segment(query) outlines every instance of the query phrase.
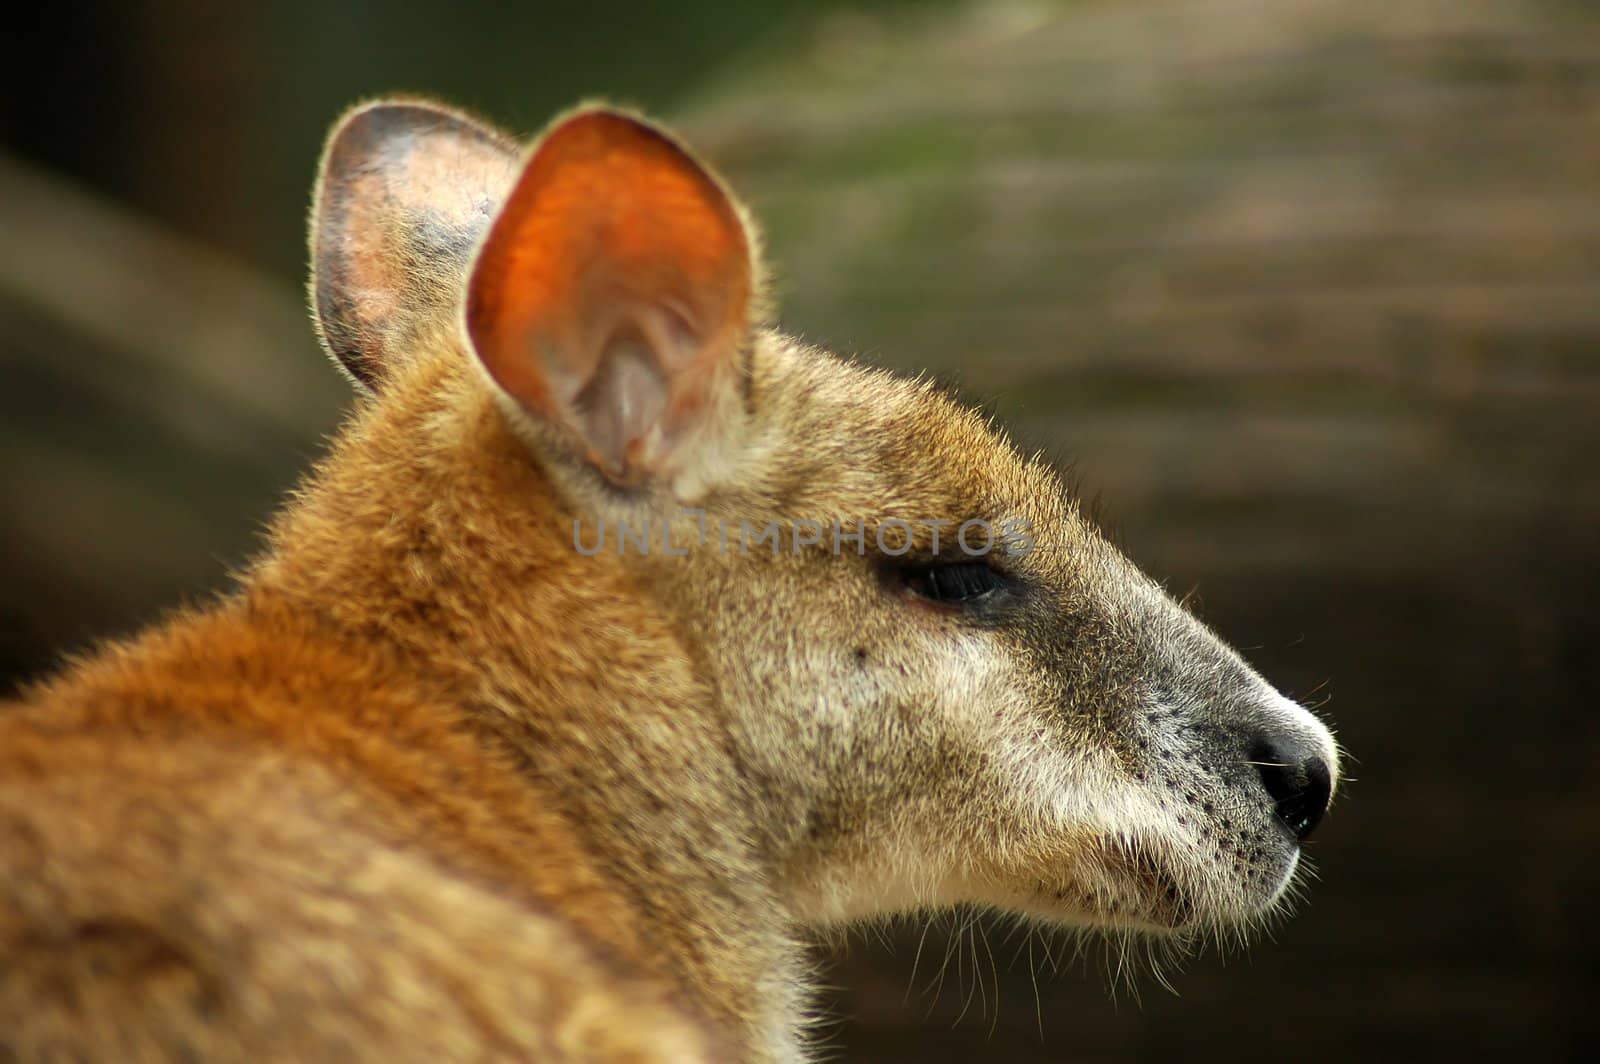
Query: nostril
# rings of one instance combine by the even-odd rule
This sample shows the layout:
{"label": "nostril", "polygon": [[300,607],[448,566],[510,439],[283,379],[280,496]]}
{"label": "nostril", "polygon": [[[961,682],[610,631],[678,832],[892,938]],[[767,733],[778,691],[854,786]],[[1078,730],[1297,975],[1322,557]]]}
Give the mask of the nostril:
{"label": "nostril", "polygon": [[1320,756],[1298,758],[1273,751],[1253,758],[1267,793],[1273,799],[1275,815],[1298,840],[1305,840],[1322,820],[1331,799],[1332,781],[1329,766]]}

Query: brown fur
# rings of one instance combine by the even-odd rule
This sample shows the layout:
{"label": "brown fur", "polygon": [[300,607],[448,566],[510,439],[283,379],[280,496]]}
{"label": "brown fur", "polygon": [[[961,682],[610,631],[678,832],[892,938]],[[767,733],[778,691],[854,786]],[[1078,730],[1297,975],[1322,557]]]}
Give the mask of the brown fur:
{"label": "brown fur", "polygon": [[[1320,725],[1281,714],[1268,687],[1092,532],[1050,471],[1022,459],[982,420],[931,388],[852,365],[758,328],[737,351],[736,401],[714,394],[658,479],[622,492],[568,438],[489,380],[454,317],[414,315],[359,376],[376,388],[273,526],[268,549],[230,596],[75,664],[0,716],[0,956],[0,1046],[20,1056],[275,1058],[795,1059],[802,1055],[808,979],[800,935],[853,918],[972,899],[1075,924],[1180,929],[1248,921],[1275,903],[1288,848],[1253,832],[1273,814],[1230,737],[1215,758],[1162,723],[1168,710],[1220,735],[1262,719],[1321,743]],[[895,586],[892,559],[808,550],[585,555],[574,549],[573,523],[659,516],[682,544],[695,536],[684,502],[731,520],[862,517],[868,534],[885,516],[1026,519],[1039,549],[1012,562],[1016,607],[982,620],[921,601]],[[1186,787],[1238,811],[1239,835],[1203,839],[1170,821]],[[443,274],[413,281],[379,255],[367,267],[437,293]],[[459,290],[464,262],[440,260]]]}

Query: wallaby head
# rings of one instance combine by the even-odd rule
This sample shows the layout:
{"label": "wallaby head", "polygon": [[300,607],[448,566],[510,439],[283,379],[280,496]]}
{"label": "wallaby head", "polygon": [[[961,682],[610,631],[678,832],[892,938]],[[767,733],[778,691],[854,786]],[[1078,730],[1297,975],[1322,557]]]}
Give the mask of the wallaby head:
{"label": "wallaby head", "polygon": [[[717,178],[667,133],[629,114],[593,107],[561,117],[527,152],[469,117],[425,103],[381,102],[356,109],[336,129],[325,155],[313,221],[313,300],[323,340],[369,396],[353,433],[401,478],[452,448],[484,447],[482,434],[439,432],[401,442],[394,424],[448,426],[460,408],[490,410],[516,444],[470,458],[537,470],[536,489],[476,500],[470,513],[513,514],[521,541],[488,543],[478,518],[452,518],[473,565],[502,568],[517,594],[499,598],[471,623],[513,631],[520,602],[549,601],[585,586],[625,589],[665,655],[693,678],[700,765],[733,765],[729,794],[712,770],[664,771],[639,785],[712,816],[733,802],[763,878],[797,924],[820,925],[960,901],[986,904],[1068,925],[1178,932],[1244,927],[1274,911],[1294,877],[1303,841],[1325,813],[1339,772],[1336,746],[1324,725],[1271,686],[1099,535],[1056,473],[940,389],[837,358],[768,329],[760,245],[748,216]],[[549,654],[583,653],[593,632],[548,631]],[[436,479],[415,504],[447,508],[451,482]],[[559,555],[560,568],[530,572],[518,560]],[[512,718],[541,711],[507,698],[499,711]],[[637,729],[660,729],[660,715],[639,707]]]}

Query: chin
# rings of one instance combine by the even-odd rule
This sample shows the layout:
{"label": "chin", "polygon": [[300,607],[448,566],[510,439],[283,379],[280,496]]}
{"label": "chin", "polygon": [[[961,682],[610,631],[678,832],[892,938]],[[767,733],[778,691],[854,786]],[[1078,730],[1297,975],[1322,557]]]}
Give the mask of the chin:
{"label": "chin", "polygon": [[1241,941],[1287,912],[1302,863],[1299,845],[1281,847],[1249,861],[1217,862],[1213,855],[1169,846],[1139,845],[1125,841],[1104,847],[1093,867],[1079,871],[1067,884],[1040,883],[1021,907],[1031,915],[1073,928],[1118,932],[1134,932],[1181,942],[1207,938]]}

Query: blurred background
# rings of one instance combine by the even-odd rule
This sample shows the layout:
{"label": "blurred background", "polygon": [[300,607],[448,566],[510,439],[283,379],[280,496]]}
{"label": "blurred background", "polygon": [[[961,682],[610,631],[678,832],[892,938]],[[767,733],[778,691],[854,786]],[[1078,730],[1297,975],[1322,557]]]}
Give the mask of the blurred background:
{"label": "blurred background", "polygon": [[1175,994],[1148,977],[1112,993],[1105,958],[963,920],[855,940],[833,958],[829,1046],[844,1061],[1576,1057],[1600,1026],[1600,88],[1600,5],[1590,0],[993,0],[923,3],[690,0],[563,5],[285,0],[248,6],[198,0],[90,0],[8,13],[0,64],[0,692],[94,636],[128,631],[173,604],[221,585],[351,397],[317,350],[302,305],[304,207],[325,126],[352,100],[398,88],[437,94],[532,134],[553,110],[592,94],[630,101],[670,120],[727,173],[767,225],[787,329],[875,362],[952,377],[1036,444],[1070,461],[1122,544],[1289,692],[1322,706],[1354,757],[1349,788],[1309,848],[1321,874],[1301,915],[1246,955],[1204,957],[1171,976]]}

